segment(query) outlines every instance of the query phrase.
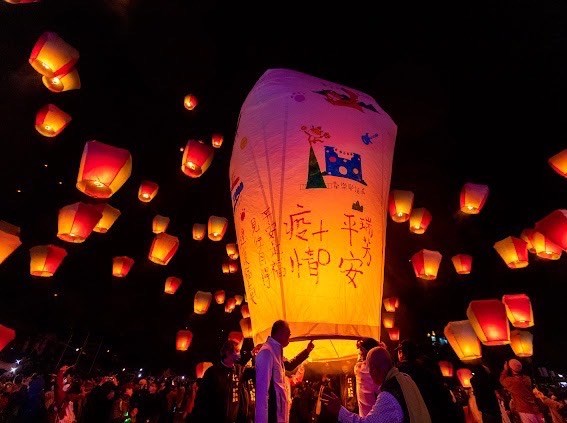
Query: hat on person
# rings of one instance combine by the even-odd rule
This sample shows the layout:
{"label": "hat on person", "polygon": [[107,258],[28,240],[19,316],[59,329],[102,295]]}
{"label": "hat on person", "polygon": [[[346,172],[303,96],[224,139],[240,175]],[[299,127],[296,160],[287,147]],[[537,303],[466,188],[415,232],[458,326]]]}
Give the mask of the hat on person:
{"label": "hat on person", "polygon": [[358,341],[357,344],[357,348],[362,349],[368,351],[373,348],[379,346],[379,342],[373,338],[369,337],[368,338],[364,338]]}
{"label": "hat on person", "polygon": [[515,359],[510,359],[508,362],[508,364],[511,370],[516,373],[520,373],[522,370],[522,364],[519,360]]}

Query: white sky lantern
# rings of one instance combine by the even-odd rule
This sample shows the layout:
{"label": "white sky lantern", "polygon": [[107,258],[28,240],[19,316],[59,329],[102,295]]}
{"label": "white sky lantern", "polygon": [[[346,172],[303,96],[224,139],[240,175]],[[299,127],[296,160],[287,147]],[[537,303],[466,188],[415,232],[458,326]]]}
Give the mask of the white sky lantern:
{"label": "white sky lantern", "polygon": [[309,338],[316,339],[317,346],[310,356],[312,361],[325,361],[356,357],[356,339],[364,337],[380,338],[386,219],[392,162],[397,126],[372,97],[360,91],[291,70],[273,69],[265,72],[248,95],[242,107],[229,172],[235,226],[246,293],[252,321],[254,344],[265,342],[275,320],[284,319],[290,323],[292,338],[285,355],[292,357],[306,346]]}
{"label": "white sky lantern", "polygon": [[213,215],[209,217],[208,224],[208,236],[210,240],[216,241],[220,241],[223,237],[226,232],[228,225],[228,219],[221,217]]}

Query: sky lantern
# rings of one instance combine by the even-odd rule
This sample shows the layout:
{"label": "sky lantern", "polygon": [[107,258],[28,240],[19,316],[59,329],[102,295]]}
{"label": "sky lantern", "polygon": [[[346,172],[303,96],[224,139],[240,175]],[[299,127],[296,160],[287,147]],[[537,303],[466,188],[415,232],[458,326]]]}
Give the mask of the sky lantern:
{"label": "sky lantern", "polygon": [[157,183],[150,181],[144,180],[140,185],[138,192],[138,199],[143,202],[150,202],[157,194],[159,187]]}
{"label": "sky lantern", "polygon": [[206,224],[195,223],[193,224],[192,233],[193,239],[199,241],[203,240],[205,238],[206,232],[207,227]]}
{"label": "sky lantern", "polygon": [[214,150],[212,146],[204,143],[203,141],[197,140],[189,140],[184,149],[181,168],[184,174],[190,177],[195,178],[199,177],[208,169],[212,162],[214,155]]}
{"label": "sky lantern", "polygon": [[515,269],[527,267],[529,263],[528,258],[527,243],[523,240],[516,237],[510,236],[495,243],[494,246],[497,252],[509,268]]}
{"label": "sky lantern", "polygon": [[504,304],[507,316],[511,324],[517,328],[527,328],[534,325],[534,321],[533,312],[530,299],[526,294],[513,294],[511,295],[503,295],[502,302]]}
{"label": "sky lantern", "polygon": [[212,292],[197,291],[194,298],[194,312],[197,314],[205,314],[209,309],[212,298]]}
{"label": "sky lantern", "polygon": [[0,220],[0,264],[4,262],[22,243],[20,239],[20,228],[16,226],[6,222]]}
{"label": "sky lantern", "polygon": [[426,280],[432,280],[436,279],[438,271],[442,256],[438,251],[434,251],[423,249],[413,255],[411,259],[412,264],[416,277]]}
{"label": "sky lantern", "polygon": [[521,239],[525,241],[527,244],[528,251],[535,254],[540,258],[552,260],[558,260],[562,253],[561,247],[555,244],[548,239],[541,233],[532,229],[525,229],[521,234]]}
{"label": "sky lantern", "polygon": [[195,372],[197,380],[203,378],[204,374],[209,367],[213,366],[213,362],[201,362],[196,365]]}
{"label": "sky lantern", "polygon": [[65,249],[54,245],[41,245],[30,248],[30,274],[33,276],[48,277],[52,277],[55,273],[65,257],[66,257],[67,253]]}
{"label": "sky lantern", "polygon": [[448,342],[459,359],[464,362],[468,362],[482,358],[481,348],[481,344],[469,320],[462,320],[449,322],[444,329],[444,334]]}
{"label": "sky lantern", "polygon": [[225,291],[223,290],[219,290],[214,293],[214,298],[216,303],[219,304],[224,304],[226,297]]}
{"label": "sky lantern", "polygon": [[412,209],[409,221],[409,226],[410,232],[417,234],[423,234],[427,229],[432,219],[431,213],[425,208],[416,208]]}
{"label": "sky lantern", "polygon": [[212,135],[212,146],[215,148],[219,148],[222,146],[223,140],[223,135],[219,133],[216,133]]}
{"label": "sky lantern", "polygon": [[550,158],[549,158],[548,162],[552,169],[560,175],[567,178],[567,149],[565,149],[560,152]]}
{"label": "sky lantern", "polygon": [[394,327],[386,329],[389,336],[389,339],[392,341],[399,341],[400,337],[400,329],[396,327]]}
{"label": "sky lantern", "polygon": [[238,346],[239,351],[242,347],[244,341],[244,337],[242,332],[238,331],[230,331],[228,335],[227,339],[233,341],[238,345]]}
{"label": "sky lantern", "polygon": [[6,326],[0,324],[0,351],[2,351],[11,341],[15,339],[16,335],[16,331]]}
{"label": "sky lantern", "polygon": [[467,309],[467,316],[477,336],[482,343],[488,346],[505,345],[510,343],[510,330],[504,304],[500,301],[496,299],[490,299],[486,300],[479,300],[471,301]]}
{"label": "sky lantern", "polygon": [[74,68],[64,75],[60,75],[51,77],[46,76],[42,76],[42,81],[45,87],[48,88],[51,92],[60,93],[58,92],[68,91],[81,88],[81,83],[78,71]]}
{"label": "sky lantern", "polygon": [[534,233],[537,232],[533,229],[524,229],[519,237],[527,243],[527,246],[528,252],[535,254],[536,250],[531,241],[534,237]]}
{"label": "sky lantern", "polygon": [[113,276],[121,278],[126,277],[132,267],[134,263],[134,259],[127,256],[117,256],[113,258],[112,271]]}
{"label": "sky lantern", "polygon": [[94,198],[110,198],[124,184],[131,174],[132,166],[132,157],[128,150],[116,147],[97,141],[90,141],[85,144],[82,156],[76,185],[77,189],[85,194]]}
{"label": "sky lantern", "polygon": [[247,318],[250,317],[249,308],[247,303],[242,304],[242,305],[240,310],[243,318]]}
{"label": "sky lantern", "polygon": [[227,244],[226,245],[226,250],[227,254],[230,259],[234,260],[238,259],[239,255],[238,251],[238,247],[236,243],[229,243]]}
{"label": "sky lantern", "polygon": [[[4,0],[8,3],[13,4],[21,4],[36,3],[42,0]],[[0,349],[1,351],[1,347]]]}
{"label": "sky lantern", "polygon": [[511,347],[515,355],[519,357],[531,357],[533,354],[533,336],[530,332],[526,331],[518,330],[512,330],[510,334],[510,341]]}
{"label": "sky lantern", "polygon": [[[257,81],[242,106],[232,152],[229,175],[234,220],[246,292],[251,315],[255,343],[265,342],[274,321],[284,318],[289,324],[293,335],[285,353],[292,357],[306,347],[309,338],[317,338],[317,348],[309,355],[312,362],[357,357],[356,340],[362,337],[380,338],[387,204],[397,126],[371,96],[357,90],[288,69],[269,69]],[[308,271],[316,263],[317,271]],[[277,271],[265,272],[266,267]]]}
{"label": "sky lantern", "polygon": [[228,227],[228,220],[227,218],[211,215],[208,220],[208,236],[210,240],[215,241],[221,241]]}
{"label": "sky lantern", "polygon": [[567,209],[559,209],[554,211],[536,223],[535,229],[540,232],[553,243],[565,250],[567,250]]}
{"label": "sky lantern", "polygon": [[389,195],[388,204],[388,208],[390,216],[394,222],[402,223],[408,221],[412,212],[414,197],[413,191],[403,190],[392,190]]}
{"label": "sky lantern", "polygon": [[177,251],[179,246],[179,240],[177,237],[164,233],[156,234],[150,248],[150,251],[148,256],[149,260],[157,264],[163,265],[167,265],[173,257]]}
{"label": "sky lantern", "polygon": [[395,313],[391,312],[384,312],[382,316],[382,321],[384,328],[389,329],[394,327],[395,321]]}
{"label": "sky lantern", "polygon": [[242,333],[245,338],[252,338],[253,336],[252,326],[250,317],[248,316],[249,317],[244,317],[239,321]]}
{"label": "sky lantern", "polygon": [[94,206],[98,211],[102,213],[102,216],[93,229],[94,232],[102,233],[106,233],[110,229],[121,213],[120,210],[113,207],[106,203],[102,203]]}
{"label": "sky lantern", "polygon": [[44,32],[39,38],[33,48],[29,58],[29,62],[37,72],[49,78],[65,75],[71,71],[79,59],[79,52],[54,32]]}
{"label": "sky lantern", "polygon": [[457,370],[457,377],[463,388],[470,388],[472,387],[471,383],[472,373],[470,369],[465,368],[461,368]]}
{"label": "sky lantern", "polygon": [[164,233],[167,229],[170,222],[170,218],[168,217],[163,216],[159,215],[156,215],[153,220],[152,223],[152,229],[153,233],[157,234]]}
{"label": "sky lantern", "polygon": [[384,298],[383,302],[385,310],[388,312],[395,312],[396,310],[399,306],[399,298],[397,297],[387,297],[389,298]]}
{"label": "sky lantern", "polygon": [[238,294],[234,296],[235,301],[237,306],[241,305],[243,303],[244,297],[242,295],[238,295]]}
{"label": "sky lantern", "polygon": [[470,214],[479,214],[485,203],[489,192],[489,188],[487,185],[470,183],[465,183],[461,189],[460,198],[460,209],[463,213]]}
{"label": "sky lantern", "polygon": [[227,299],[225,303],[225,312],[233,312],[236,306],[236,301],[234,297],[231,297]]}
{"label": "sky lantern", "polygon": [[182,283],[182,279],[181,279],[177,277],[171,276],[166,279],[164,288],[164,292],[171,295],[175,294]]}
{"label": "sky lantern", "polygon": [[226,263],[228,268],[228,273],[231,274],[235,273],[238,271],[239,265],[238,267],[238,262],[233,260],[231,260]]}
{"label": "sky lantern", "polygon": [[193,110],[198,104],[198,100],[196,96],[192,94],[189,94],[184,97],[184,107],[188,110]]}
{"label": "sky lantern", "polygon": [[102,217],[102,212],[96,206],[80,202],[78,202],[64,207],[59,210],[58,219],[58,228],[57,237],[62,240],[74,243],[81,243],[86,240]]}
{"label": "sky lantern", "polygon": [[35,120],[35,129],[42,135],[46,137],[54,137],[60,134],[71,121],[72,117],[68,114],[53,104],[47,104],[37,112]]}
{"label": "sky lantern", "polygon": [[457,254],[451,259],[457,274],[470,274],[472,267],[472,261],[473,259],[471,255],[465,254]]}
{"label": "sky lantern", "polygon": [[229,265],[228,261],[226,261],[222,263],[221,268],[223,274],[229,274],[230,272]]}
{"label": "sky lantern", "polygon": [[453,364],[449,361],[444,360],[440,360],[438,363],[441,373],[443,377],[452,378],[454,373]]}
{"label": "sky lantern", "polygon": [[191,344],[193,336],[192,332],[189,330],[180,330],[177,332],[176,339],[176,350],[179,351],[187,351],[189,347]]}

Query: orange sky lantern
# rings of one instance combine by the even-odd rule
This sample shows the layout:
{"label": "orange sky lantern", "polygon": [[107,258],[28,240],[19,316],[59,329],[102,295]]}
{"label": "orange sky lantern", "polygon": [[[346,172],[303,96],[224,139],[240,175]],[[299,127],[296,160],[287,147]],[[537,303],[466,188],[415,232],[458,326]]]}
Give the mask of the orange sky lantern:
{"label": "orange sky lantern", "polygon": [[397,297],[387,297],[389,298],[384,298],[383,303],[384,307],[387,312],[395,312],[396,310],[399,306],[399,298]]}
{"label": "orange sky lantern", "polygon": [[567,178],[567,149],[565,149],[560,152],[550,158],[549,158],[548,162],[552,169],[560,175]]}
{"label": "orange sky lantern", "polygon": [[527,243],[523,240],[516,237],[510,236],[495,243],[494,248],[509,268],[515,269],[527,267],[529,263],[528,258]]}
{"label": "orange sky lantern", "polygon": [[81,82],[78,71],[74,68],[64,75],[60,75],[51,77],[46,76],[42,76],[42,81],[45,87],[47,87],[51,92],[60,93],[58,92],[68,91],[81,88]]}
{"label": "orange sky lantern", "polygon": [[121,278],[126,277],[129,272],[134,264],[134,260],[127,256],[117,256],[113,258],[112,271],[113,276]]}
{"label": "orange sky lantern", "polygon": [[82,156],[76,186],[80,191],[94,198],[110,198],[124,184],[131,174],[132,166],[132,157],[128,150],[116,147],[96,141],[90,141],[85,144]]}
{"label": "orange sky lantern", "polygon": [[245,338],[252,338],[253,334],[252,330],[252,326],[250,317],[248,316],[249,317],[244,317],[239,321],[242,333]]}
{"label": "orange sky lantern", "polygon": [[510,330],[505,306],[502,302],[496,299],[489,299],[485,300],[475,300],[470,302],[467,311],[467,316],[477,336],[482,343],[488,346],[505,345],[510,343]]}
{"label": "orange sky lantern", "polygon": [[510,344],[513,351],[516,356],[521,357],[531,357],[533,354],[533,336],[530,332],[521,330],[512,330],[510,334]]}
{"label": "orange sky lantern", "polygon": [[396,327],[392,327],[394,328],[390,328],[386,329],[389,336],[389,339],[392,341],[399,341],[400,337],[400,329]]}
{"label": "orange sky lantern", "polygon": [[395,313],[391,312],[384,312],[382,315],[382,320],[384,328],[389,329],[393,328],[395,323]]}
{"label": "orange sky lantern", "polygon": [[191,344],[193,336],[192,332],[189,330],[180,330],[177,332],[176,339],[176,350],[179,351],[187,351]]}
{"label": "orange sky lantern", "polygon": [[388,204],[388,208],[390,216],[394,222],[398,222],[399,223],[408,221],[410,217],[413,207],[414,195],[412,191],[404,190],[392,190],[389,195]]}
{"label": "orange sky lantern", "polygon": [[156,215],[153,220],[152,223],[152,232],[156,234],[164,233],[167,229],[170,222],[170,218],[168,217],[163,216],[159,215]]}
{"label": "orange sky lantern", "polygon": [[104,214],[100,211],[96,206],[80,202],[78,202],[61,208],[58,215],[58,228],[57,237],[62,240],[74,243],[82,243],[87,239]]}
{"label": "orange sky lantern", "polygon": [[223,274],[229,274],[230,272],[229,264],[228,261],[222,263],[221,268]]}
{"label": "orange sky lantern", "polygon": [[471,383],[472,373],[470,369],[465,368],[461,368],[457,370],[457,377],[463,388],[470,388],[472,387]]}
{"label": "orange sky lantern", "polygon": [[71,116],[53,104],[47,104],[37,112],[35,120],[35,129],[42,135],[46,137],[54,137],[60,134],[72,120]]}
{"label": "orange sky lantern", "polygon": [[227,299],[225,303],[225,312],[231,313],[235,309],[236,305],[236,301],[234,297],[231,297]]}
{"label": "orange sky lantern", "polygon": [[228,220],[227,218],[211,215],[208,220],[208,236],[210,240],[215,241],[220,241],[224,236],[228,227]]}
{"label": "orange sky lantern", "polygon": [[489,188],[487,185],[470,183],[465,183],[462,188],[460,195],[460,209],[463,213],[470,214],[478,214],[483,208],[489,193]]}
{"label": "orange sky lantern", "polygon": [[517,328],[527,328],[534,325],[534,320],[533,311],[530,299],[526,294],[512,294],[510,295],[503,295],[502,302],[504,304],[507,316],[511,324]]}
{"label": "orange sky lantern", "polygon": [[247,303],[242,304],[242,305],[240,310],[243,318],[247,318],[250,317],[249,308]]}
{"label": "orange sky lantern", "polygon": [[214,294],[214,298],[216,303],[219,304],[224,304],[226,297],[225,291],[223,290],[217,290]]}
{"label": "orange sky lantern", "polygon": [[157,264],[163,265],[167,265],[173,257],[177,251],[179,246],[179,240],[177,237],[164,233],[156,234],[150,248],[150,251],[148,256],[149,260]]}
{"label": "orange sky lantern", "polygon": [[66,250],[60,247],[53,245],[41,245],[30,248],[30,272],[31,276],[49,277],[53,276],[66,256],[67,254]]}
{"label": "orange sky lantern", "polygon": [[236,342],[239,350],[241,349],[244,341],[244,337],[242,332],[238,331],[230,331],[228,335],[227,339]]}
{"label": "orange sky lantern", "polygon": [[205,238],[206,232],[207,227],[206,224],[194,223],[193,226],[192,231],[193,239],[199,241],[203,240]]}
{"label": "orange sky lantern", "polygon": [[143,202],[149,202],[156,196],[159,189],[159,185],[153,181],[144,180],[140,185],[138,192],[138,199]]}
{"label": "orange sky lantern", "polygon": [[426,280],[432,280],[436,279],[438,271],[442,256],[438,251],[434,251],[423,249],[413,255],[411,259],[412,264],[416,277]]}
{"label": "orange sky lantern", "polygon": [[409,228],[410,232],[417,234],[424,234],[432,220],[432,215],[427,209],[423,208],[416,208],[412,209],[409,221]]}
{"label": "orange sky lantern", "polygon": [[212,292],[197,291],[194,298],[194,312],[197,314],[205,314],[209,309],[212,298]]}
{"label": "orange sky lantern", "polygon": [[243,303],[244,297],[242,295],[238,295],[238,294],[234,296],[235,301],[237,306],[241,305]]}
{"label": "orange sky lantern", "polygon": [[20,239],[20,228],[16,226],[6,222],[0,220],[0,264],[4,262],[22,243]]}
{"label": "orange sky lantern", "polygon": [[189,140],[184,149],[181,168],[184,174],[190,177],[195,178],[199,177],[208,169],[212,162],[214,155],[214,151],[213,147],[198,140]]}
{"label": "orange sky lantern", "polygon": [[182,284],[182,280],[177,277],[171,276],[166,279],[164,288],[164,292],[167,294],[174,295]]}
{"label": "orange sky lantern", "polygon": [[198,100],[196,96],[192,94],[189,94],[184,97],[184,107],[188,110],[193,110],[198,104]]}
{"label": "orange sky lantern", "polygon": [[567,209],[559,209],[554,211],[537,222],[535,226],[535,229],[540,232],[553,243],[565,250],[567,250]]}
{"label": "orange sky lantern", "polygon": [[457,273],[458,274],[470,274],[472,267],[472,261],[473,259],[471,255],[465,254],[458,254],[452,257],[452,262]]}
{"label": "orange sky lantern", "polygon": [[561,247],[555,244],[548,239],[541,233],[532,229],[525,229],[521,234],[521,239],[525,241],[527,244],[528,251],[535,254],[541,258],[551,260],[557,260],[561,257],[562,251]]}
{"label": "orange sky lantern", "polygon": [[219,148],[222,146],[223,142],[223,135],[219,133],[216,133],[212,135],[212,146],[215,148]]}
{"label": "orange sky lantern", "polygon": [[14,340],[16,336],[16,331],[6,326],[0,324],[0,351],[2,351],[10,342]]}
{"label": "orange sky lantern", "polygon": [[66,42],[57,34],[53,32],[44,32],[35,43],[29,58],[29,62],[37,72],[47,77],[52,78],[56,76],[65,75],[71,71],[79,59],[79,53],[76,49]]}
{"label": "orange sky lantern", "polygon": [[204,375],[206,371],[209,367],[213,366],[213,362],[201,362],[196,365],[195,372],[196,378],[199,379],[203,378]]}
{"label": "orange sky lantern", "polygon": [[450,361],[442,360],[438,362],[438,363],[441,373],[443,377],[452,378],[454,372],[453,365]]}
{"label": "orange sky lantern", "polygon": [[237,272],[239,267],[238,262],[236,261],[232,261],[232,260],[227,262],[228,269],[228,273],[232,274]]}
{"label": "orange sky lantern", "polygon": [[481,344],[469,320],[462,320],[449,322],[444,329],[444,334],[453,350],[460,360],[464,362],[470,362],[478,359],[482,357],[481,348]]}
{"label": "orange sky lantern", "polygon": [[227,244],[226,245],[226,250],[227,254],[230,259],[234,260],[238,259],[239,255],[238,251],[238,247],[236,243],[229,243]]}
{"label": "orange sky lantern", "polygon": [[520,238],[526,242],[527,246],[528,252],[535,254],[536,250],[534,246],[533,246],[531,242],[532,238],[534,238],[534,233],[537,232],[533,229],[524,229],[521,233]]}
{"label": "orange sky lantern", "polygon": [[105,203],[95,205],[98,211],[102,213],[102,216],[93,229],[94,232],[102,233],[106,233],[112,226],[120,215],[121,211]]}

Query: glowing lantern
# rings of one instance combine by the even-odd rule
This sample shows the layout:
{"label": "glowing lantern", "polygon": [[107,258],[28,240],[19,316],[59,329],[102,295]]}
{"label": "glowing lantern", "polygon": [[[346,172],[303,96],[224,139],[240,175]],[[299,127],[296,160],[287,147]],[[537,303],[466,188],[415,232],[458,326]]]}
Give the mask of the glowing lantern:
{"label": "glowing lantern", "polygon": [[197,379],[201,379],[204,375],[206,371],[209,367],[213,366],[213,362],[201,362],[196,365],[195,373]]}
{"label": "glowing lantern", "polygon": [[189,94],[184,97],[184,107],[188,110],[193,110],[198,104],[198,100],[196,96],[191,94]]}
{"label": "glowing lantern", "polygon": [[444,334],[448,342],[460,360],[465,362],[479,359],[482,356],[481,351],[481,344],[469,320],[449,322],[444,329]]}
{"label": "glowing lantern", "polygon": [[438,362],[438,363],[442,376],[450,378],[453,377],[453,365],[451,362],[442,360]]}
{"label": "glowing lantern", "polygon": [[244,299],[245,298],[241,295],[235,295],[234,298],[237,306],[241,305]]}
{"label": "glowing lantern", "polygon": [[482,343],[488,346],[505,345],[510,343],[510,331],[505,306],[501,301],[494,299],[480,300],[471,301],[467,309],[467,316],[477,336]]}
{"label": "glowing lantern", "polygon": [[215,241],[220,241],[223,237],[226,232],[228,225],[228,219],[212,215],[209,217],[208,224],[208,236],[210,240]]}
{"label": "glowing lantern", "polygon": [[204,314],[208,311],[212,298],[212,293],[210,292],[197,291],[194,298],[194,312],[197,314]]}
{"label": "glowing lantern", "polygon": [[237,244],[235,243],[228,243],[226,246],[226,250],[227,254],[230,259],[234,260],[238,259],[239,256]]}
{"label": "glowing lantern", "polygon": [[567,209],[559,209],[554,211],[536,223],[535,229],[540,232],[549,240],[553,243],[559,246],[564,250],[567,250]]}
{"label": "glowing lantern", "polygon": [[96,141],[90,141],[85,144],[82,156],[76,186],[78,190],[94,198],[109,198],[124,184],[131,174],[132,166],[132,159],[129,151],[121,148],[116,147]]}
{"label": "glowing lantern", "polygon": [[472,387],[471,382],[472,374],[471,370],[470,370],[466,368],[461,368],[457,370],[457,377],[463,388],[470,388]]}
{"label": "glowing lantern", "polygon": [[486,201],[489,191],[489,186],[481,184],[465,183],[461,190],[460,197],[460,209],[463,213],[470,214],[478,214],[482,209]]}
{"label": "glowing lantern", "polygon": [[218,304],[224,304],[226,297],[225,291],[223,290],[219,290],[214,293],[215,302]]}
{"label": "glowing lantern", "polygon": [[389,329],[393,328],[394,327],[395,319],[395,313],[391,312],[384,312],[382,316],[382,321],[384,328]]}
{"label": "glowing lantern", "polygon": [[236,273],[238,270],[238,262],[234,261],[231,261],[227,262],[228,269],[228,273]]}
{"label": "glowing lantern", "polygon": [[35,129],[42,135],[46,137],[54,137],[61,133],[63,130],[72,120],[71,116],[53,104],[47,104],[37,112],[35,120]]}
{"label": "glowing lantern", "polygon": [[215,148],[219,148],[221,147],[223,142],[223,138],[222,134],[217,133],[212,135],[212,146]]}
{"label": "glowing lantern", "polygon": [[452,262],[457,274],[470,274],[472,267],[472,256],[467,254],[458,254],[452,257]]}
{"label": "glowing lantern", "polygon": [[405,190],[392,190],[389,195],[388,206],[389,213],[393,221],[399,223],[408,221],[412,212],[414,197],[413,192]]}
{"label": "glowing lantern", "polygon": [[226,300],[225,307],[225,312],[230,313],[234,310],[236,306],[236,302],[235,298],[231,297]]}
{"label": "glowing lantern", "polygon": [[6,222],[0,220],[0,264],[4,262],[22,243],[20,239],[20,228]]}
{"label": "glowing lantern", "polygon": [[74,68],[67,73],[63,75],[53,76],[54,77],[43,76],[42,81],[45,87],[46,87],[51,91],[57,93],[81,88],[81,83],[78,71]]}
{"label": "glowing lantern", "polygon": [[53,245],[41,245],[30,248],[30,272],[31,276],[49,277],[53,276],[67,254],[66,250],[60,247]]}
{"label": "glowing lantern", "polygon": [[156,215],[153,220],[152,223],[152,229],[153,233],[157,234],[164,233],[167,229],[170,221],[169,217],[162,216],[160,215]]}
{"label": "glowing lantern", "polygon": [[176,341],[176,350],[181,351],[187,351],[191,343],[193,336],[192,332],[188,330],[180,330],[177,332]]}
{"label": "glowing lantern", "polygon": [[423,249],[413,255],[411,259],[413,267],[416,277],[426,280],[432,280],[436,279],[440,263],[442,256],[439,252]]}
{"label": "glowing lantern", "polygon": [[512,330],[510,336],[510,341],[511,347],[515,355],[519,357],[531,357],[533,354],[533,336],[530,332],[526,331],[516,330]]}
{"label": "glowing lantern", "polygon": [[138,191],[138,199],[143,202],[150,202],[157,194],[159,187],[157,183],[150,181],[142,181]]}
{"label": "glowing lantern", "polygon": [[529,263],[528,258],[527,243],[522,239],[511,236],[495,243],[494,247],[509,268],[515,269],[527,267]]}
{"label": "glowing lantern", "polygon": [[243,303],[240,310],[243,318],[247,318],[251,316],[250,315],[249,308],[247,303],[244,304]]}
{"label": "glowing lantern", "polygon": [[33,66],[36,71],[45,76],[52,78],[56,76],[65,75],[71,71],[79,59],[79,52],[60,37],[55,32],[45,32],[39,38],[33,48],[28,62]]}
{"label": "glowing lantern", "polygon": [[148,257],[151,261],[157,264],[163,265],[167,265],[173,257],[177,251],[179,246],[179,240],[177,237],[164,233],[160,233],[155,236],[151,246],[150,251]]}
{"label": "glowing lantern", "polygon": [[409,221],[409,226],[410,232],[418,234],[423,234],[427,229],[432,219],[431,213],[427,209],[423,208],[415,208],[417,209],[412,209]]}
{"label": "glowing lantern", "polygon": [[79,202],[64,207],[60,209],[58,217],[58,230],[57,237],[62,240],[74,243],[83,243],[91,233],[104,214],[95,206]]}
{"label": "glowing lantern", "polygon": [[193,239],[199,241],[204,239],[206,234],[206,225],[204,224],[195,223],[193,226],[192,231]]}
{"label": "glowing lantern", "polygon": [[[42,0],[4,0],[8,3],[13,4],[21,4],[36,3]],[[1,351],[1,347],[0,349]]]}
{"label": "glowing lantern", "polygon": [[399,298],[397,297],[388,297],[383,300],[384,307],[387,312],[395,312],[396,310],[399,306]]}
{"label": "glowing lantern", "polygon": [[554,260],[558,260],[562,253],[561,247],[553,243],[549,240],[541,233],[532,229],[525,229],[521,234],[521,239],[525,241],[527,244],[528,251],[544,259]]}
{"label": "glowing lantern", "polygon": [[253,336],[252,326],[250,317],[248,316],[249,317],[244,317],[239,321],[242,333],[245,338],[252,338]]}
{"label": "glowing lantern", "polygon": [[3,325],[0,325],[0,351],[2,351],[11,341],[15,339],[16,334],[15,330],[12,329]]}
{"label": "glowing lantern", "polygon": [[242,347],[244,341],[244,337],[242,332],[236,331],[230,331],[228,335],[227,339],[232,341],[236,343],[238,346],[239,351]]}
{"label": "glowing lantern", "polygon": [[567,149],[565,149],[550,158],[548,162],[555,172],[564,177],[567,177]]}
{"label": "glowing lantern", "polygon": [[394,328],[388,328],[387,330],[389,337],[390,340],[393,341],[399,341],[400,335],[400,329],[396,327],[392,327]]}
{"label": "glowing lantern", "polygon": [[185,175],[194,178],[200,177],[209,167],[212,162],[214,155],[214,151],[213,147],[198,140],[189,140],[184,150],[181,169]]}
{"label": "glowing lantern", "polygon": [[229,264],[228,262],[223,262],[221,266],[221,267],[223,274],[228,274],[230,273]]}
{"label": "glowing lantern", "polygon": [[512,325],[517,328],[527,328],[534,325],[534,321],[533,312],[530,299],[526,294],[516,294],[514,295],[504,295],[502,298],[502,303],[504,304],[507,316]]}
{"label": "glowing lantern", "polygon": [[94,232],[102,233],[106,233],[110,229],[121,213],[119,210],[113,207],[106,203],[98,204],[94,206],[98,211],[102,213],[102,216],[93,229]]}
{"label": "glowing lantern", "polygon": [[164,292],[171,295],[175,294],[182,283],[182,280],[177,277],[171,276],[166,279],[165,283]]}
{"label": "glowing lantern", "polygon": [[127,256],[117,256],[113,258],[112,272],[113,276],[121,278],[126,277],[129,272],[134,264],[134,260]]}

